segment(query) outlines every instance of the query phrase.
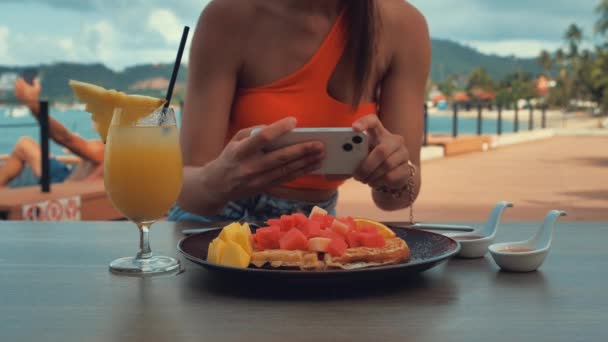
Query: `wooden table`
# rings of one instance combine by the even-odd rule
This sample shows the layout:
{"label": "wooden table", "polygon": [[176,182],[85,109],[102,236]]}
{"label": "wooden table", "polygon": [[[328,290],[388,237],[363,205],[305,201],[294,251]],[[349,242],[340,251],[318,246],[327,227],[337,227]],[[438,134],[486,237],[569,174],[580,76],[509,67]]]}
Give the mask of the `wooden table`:
{"label": "wooden table", "polygon": [[[539,272],[523,274],[499,272],[490,257],[474,260],[453,260],[410,280],[384,287],[357,289],[357,284],[311,291],[286,286],[270,291],[240,283],[220,283],[205,270],[184,260],[185,272],[176,276],[142,279],[115,276],[107,271],[108,263],[114,258],[135,254],[138,236],[135,226],[125,222],[81,223],[50,223],[0,222],[0,341],[301,341],[605,341],[608,334],[608,223],[560,223],[555,233],[553,249]],[[180,227],[164,222],[153,227],[151,239],[153,250],[178,257],[175,244],[181,239]],[[499,241],[524,239],[531,234],[538,224],[502,224],[498,237]]]}

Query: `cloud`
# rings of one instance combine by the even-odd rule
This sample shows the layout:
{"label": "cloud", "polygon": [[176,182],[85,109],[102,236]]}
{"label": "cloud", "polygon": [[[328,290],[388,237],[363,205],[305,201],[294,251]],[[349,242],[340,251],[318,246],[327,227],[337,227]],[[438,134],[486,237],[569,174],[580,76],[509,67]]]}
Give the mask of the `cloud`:
{"label": "cloud", "polygon": [[7,3],[7,4],[14,3],[19,3],[23,4],[27,3],[42,4],[58,8],[66,9],[79,10],[79,11],[86,10],[91,10],[95,8],[95,4],[99,2],[94,0],[31,0],[0,0],[0,4]]}
{"label": "cloud", "polygon": [[0,4],[7,3],[27,3],[42,4],[50,7],[85,12],[115,12],[131,8],[137,8],[145,14],[145,8],[165,7],[170,3],[172,10],[181,17],[189,17],[193,14],[197,16],[200,12],[211,0],[176,0],[168,2],[164,0],[76,0],[0,0]]}
{"label": "cloud", "polygon": [[[203,8],[208,4],[210,0],[177,0],[169,2],[160,0],[0,0],[0,64],[32,64],[62,61],[85,62],[101,62],[116,70],[138,63],[173,62],[181,33],[184,25],[194,27]],[[563,33],[571,21],[581,24],[589,36],[594,20],[593,9],[598,0],[546,0],[542,1],[514,0],[409,0],[426,16],[433,37],[464,42],[484,52],[506,55],[533,56],[535,50],[552,49],[561,44]],[[185,53],[183,58],[186,63],[189,54]],[[28,21],[34,11],[37,16]]]}
{"label": "cloud", "polygon": [[[57,62],[68,60],[71,56],[75,56],[73,49],[70,52],[70,44],[64,39],[57,39],[44,34],[34,36],[17,33],[0,28],[0,63],[11,65],[30,65]],[[7,33],[3,39],[3,31]]]}
{"label": "cloud", "polygon": [[494,54],[504,56],[515,55],[519,57],[537,57],[542,50],[553,51],[560,47],[560,43],[555,43],[539,40],[502,40],[500,41],[466,41],[464,43],[473,47],[479,51],[486,54]]}
{"label": "cloud", "polygon": [[590,36],[595,18],[594,10],[597,0],[547,0],[543,1],[513,0],[506,1],[494,0],[410,0],[427,18],[432,36],[460,41],[467,41],[471,42],[530,41],[547,42],[546,47],[552,47],[561,42],[563,34],[569,24],[574,22],[580,25]]}
{"label": "cloud", "polygon": [[[195,27],[199,15],[207,1],[176,1],[176,6],[166,7],[166,2],[161,6],[151,6],[155,4],[161,4],[161,1],[151,0],[142,1],[104,0],[63,1],[23,0],[18,3],[11,0],[0,0],[0,23],[4,23],[3,16],[10,23],[2,25],[7,29],[0,32],[0,65],[21,65],[60,62],[103,63],[116,70],[137,64],[148,63],[173,63],[184,25]],[[27,9],[31,17],[33,12],[38,20],[27,23],[16,18],[24,16],[25,10],[19,12],[20,8]],[[62,17],[61,26],[57,26],[54,17]],[[4,9],[9,9],[18,16],[7,15]],[[187,63],[189,53],[184,53],[183,62]],[[191,46],[192,30],[186,47]],[[188,15],[178,14],[178,10]],[[7,27],[11,27],[10,33]]]}
{"label": "cloud", "polygon": [[8,49],[9,49],[8,45],[9,29],[6,27],[0,26],[0,58],[6,58],[8,54]]}
{"label": "cloud", "polygon": [[117,36],[118,34],[111,23],[106,20],[102,20],[93,24],[85,24],[79,38],[79,44],[84,48],[82,52],[83,55],[89,58],[93,58],[97,57],[105,61],[112,60],[114,52],[120,47],[117,44]]}
{"label": "cloud", "polygon": [[166,43],[171,44],[179,41],[183,27],[184,26],[176,15],[171,11],[167,9],[155,9],[149,15],[146,28],[153,32],[157,32],[164,38]]}

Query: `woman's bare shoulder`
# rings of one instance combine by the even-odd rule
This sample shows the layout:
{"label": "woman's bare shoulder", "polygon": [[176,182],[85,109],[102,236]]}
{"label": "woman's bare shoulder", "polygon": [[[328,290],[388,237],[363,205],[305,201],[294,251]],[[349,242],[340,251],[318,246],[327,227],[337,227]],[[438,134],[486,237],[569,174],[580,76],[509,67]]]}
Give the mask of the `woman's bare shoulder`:
{"label": "woman's bare shoulder", "polygon": [[[414,6],[408,2],[403,0],[384,0],[376,2],[378,7],[379,12],[382,23],[382,27],[391,33],[408,34],[408,36],[414,35],[425,34],[428,30],[426,20],[423,14]],[[407,35],[406,37],[399,37],[407,39]]]}
{"label": "woman's bare shoulder", "polygon": [[257,0],[250,0],[246,1],[238,0],[212,0],[202,11],[199,21],[199,25],[204,24],[207,28],[216,29],[221,32],[233,32],[236,30],[246,31],[246,30],[255,18],[255,14],[258,10],[260,6]]}
{"label": "woman's bare shoulder", "polygon": [[428,26],[425,18],[421,12],[415,7],[409,3],[403,0],[384,0],[377,1],[381,24],[382,33],[386,53],[391,63],[398,60],[409,65],[416,65],[423,63],[430,59],[431,51],[430,39]]}

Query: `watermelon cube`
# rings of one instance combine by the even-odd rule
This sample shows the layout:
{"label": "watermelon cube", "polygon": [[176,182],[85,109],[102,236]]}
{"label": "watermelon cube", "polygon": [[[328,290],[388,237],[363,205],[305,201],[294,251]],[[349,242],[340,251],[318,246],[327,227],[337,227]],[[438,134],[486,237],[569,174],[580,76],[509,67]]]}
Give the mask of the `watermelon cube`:
{"label": "watermelon cube", "polygon": [[295,228],[290,229],[279,241],[280,248],[286,250],[309,250],[308,240],[306,236],[299,230]]}

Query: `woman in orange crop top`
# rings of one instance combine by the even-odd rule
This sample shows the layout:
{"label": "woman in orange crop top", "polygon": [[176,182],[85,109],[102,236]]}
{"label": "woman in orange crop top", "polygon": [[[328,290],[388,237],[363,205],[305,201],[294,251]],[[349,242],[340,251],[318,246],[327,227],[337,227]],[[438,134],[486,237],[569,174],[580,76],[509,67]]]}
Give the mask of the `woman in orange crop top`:
{"label": "woman in orange crop top", "polygon": [[[371,143],[370,153],[353,178],[370,186],[374,203],[383,210],[398,210],[412,205],[420,189],[420,152],[423,124],[422,110],[426,83],[430,67],[430,40],[425,19],[413,6],[402,0],[214,0],[204,9],[195,32],[190,53],[188,85],[181,131],[181,140],[184,164],[184,185],[178,203],[169,216],[169,220],[243,220],[258,221],[298,211],[307,213],[316,204],[334,213],[338,188],[343,181],[310,175],[325,157],[321,142],[308,142],[264,154],[261,146],[297,127],[350,127],[367,132]],[[264,125],[260,135],[250,136],[251,128]]]}

